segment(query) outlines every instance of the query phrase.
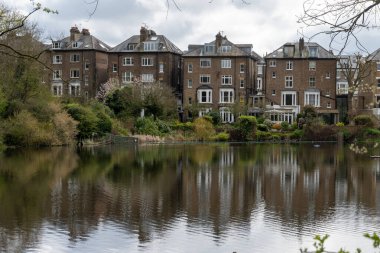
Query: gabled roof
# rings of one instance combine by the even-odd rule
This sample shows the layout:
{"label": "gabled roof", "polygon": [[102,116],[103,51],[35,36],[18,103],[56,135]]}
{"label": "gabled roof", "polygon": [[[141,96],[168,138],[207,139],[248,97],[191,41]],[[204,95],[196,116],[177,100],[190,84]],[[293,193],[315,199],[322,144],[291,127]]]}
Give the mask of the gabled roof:
{"label": "gabled roof", "polygon": [[378,49],[372,53],[367,57],[369,59],[367,60],[380,61],[380,48]]}
{"label": "gabled roof", "polygon": [[[299,42],[293,43],[287,43],[282,46],[278,49],[264,57],[267,59],[272,58],[270,59],[276,58],[274,59],[287,58],[301,58],[299,59],[305,58],[303,59],[311,58],[332,59],[336,59],[336,56],[331,52],[325,49],[317,43],[313,42],[304,42],[302,38]],[[312,56],[311,49],[316,49],[316,54]],[[290,49],[288,52],[286,51]]]}
{"label": "gabled roof", "polygon": [[[188,47],[188,51],[182,56],[187,57],[195,57],[228,56],[239,56],[248,57],[250,56],[255,58],[255,55],[252,55],[252,44],[235,44],[230,41],[225,37],[221,37],[220,32],[217,36],[216,35],[217,39],[211,42],[207,43],[203,45],[198,45],[190,44]],[[222,46],[230,46],[232,49],[227,52],[222,52]],[[220,36],[220,43],[218,44],[218,36]],[[205,48],[212,48],[212,50],[208,50]]]}
{"label": "gabled roof", "polygon": [[[65,38],[61,40],[55,41],[53,42],[58,42],[62,43],[60,48],[55,48],[52,50],[94,50],[108,52],[111,48],[111,47],[99,39],[94,36],[89,34],[88,30],[85,30],[88,32],[79,33],[75,34],[76,38],[72,40],[71,36]],[[73,42],[78,42],[76,47],[73,48]]]}
{"label": "gabled roof", "polygon": [[[118,45],[111,49],[110,52],[143,52],[144,50],[144,43],[157,43],[157,49],[148,51],[151,52],[168,52],[178,54],[182,54],[182,51],[163,35],[157,35],[154,33],[150,35],[149,35],[147,39],[144,41],[140,41],[141,36],[139,35],[134,35]],[[133,50],[128,50],[128,45],[131,45],[129,44],[134,44]]]}

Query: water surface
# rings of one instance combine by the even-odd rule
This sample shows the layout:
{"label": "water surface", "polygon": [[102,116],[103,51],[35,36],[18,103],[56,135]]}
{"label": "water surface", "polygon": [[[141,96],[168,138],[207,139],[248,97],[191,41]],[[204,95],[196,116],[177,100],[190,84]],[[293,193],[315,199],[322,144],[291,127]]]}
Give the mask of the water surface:
{"label": "water surface", "polygon": [[330,234],[327,249],[337,251],[342,247],[351,251],[359,247],[366,252],[373,252],[370,241],[362,236],[366,232],[380,231],[380,160],[354,154],[345,147],[332,144],[323,144],[317,149],[311,144],[290,145],[286,144],[189,144],[182,145],[111,146],[83,149],[65,148],[55,148],[39,150],[13,150],[0,155],[0,251],[7,252],[242,252],[299,252],[300,247],[312,249],[312,237],[317,234]]}

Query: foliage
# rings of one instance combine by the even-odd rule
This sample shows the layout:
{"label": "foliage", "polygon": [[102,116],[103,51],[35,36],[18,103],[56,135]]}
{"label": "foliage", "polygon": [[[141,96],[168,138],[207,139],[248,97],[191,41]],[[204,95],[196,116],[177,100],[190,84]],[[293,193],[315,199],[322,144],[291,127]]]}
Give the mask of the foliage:
{"label": "foliage", "polygon": [[304,130],[300,129],[298,129],[294,130],[291,134],[290,132],[289,138],[292,140],[300,140],[302,139],[304,134]]}
{"label": "foliage", "polygon": [[176,130],[189,131],[193,131],[194,129],[194,124],[191,122],[186,122],[184,123],[176,121],[174,125],[172,125],[172,128]]}
{"label": "foliage", "polygon": [[345,125],[344,122],[339,122],[335,124],[337,125],[335,126],[342,127]]}
{"label": "foliage", "polygon": [[281,121],[281,129],[284,131],[288,131],[290,127],[289,123],[287,121],[283,121],[282,123]]}
{"label": "foliage", "polygon": [[115,79],[111,78],[104,83],[100,85],[99,89],[95,97],[95,98],[101,102],[105,102],[109,94],[119,85],[118,83],[118,79]]}
{"label": "foliage", "polygon": [[272,126],[273,124],[273,123],[270,119],[265,119],[263,123],[264,124],[268,127],[269,130]]}
{"label": "foliage", "polygon": [[275,123],[272,125],[272,129],[279,130],[281,130],[281,124],[279,123]]}
{"label": "foliage", "polygon": [[310,141],[335,141],[337,138],[337,129],[332,126],[327,125],[323,125],[318,122],[315,122],[304,126],[304,139]]}
{"label": "foliage", "polygon": [[141,117],[136,120],[135,127],[136,133],[141,134],[156,136],[161,136],[162,134],[160,131],[158,126],[152,117],[147,117],[141,118]]}
{"label": "foliage", "polygon": [[212,120],[213,125],[215,126],[221,123],[221,118],[219,113],[217,112],[219,111],[212,110],[211,112],[207,113],[207,116],[210,116]]}
{"label": "foliage", "polygon": [[258,130],[263,131],[268,131],[268,126],[265,124],[258,124],[257,127]]}
{"label": "foliage", "polygon": [[373,127],[375,124],[374,119],[369,115],[359,115],[357,116],[353,119],[356,126],[357,125],[371,127]]}
{"label": "foliage", "polygon": [[208,140],[215,134],[215,130],[211,122],[208,120],[202,117],[201,118],[197,118],[194,122],[194,132],[197,139],[203,141]]}
{"label": "foliage", "polygon": [[211,137],[213,138],[210,138],[214,141],[220,141],[225,142],[229,140],[230,135],[226,132],[221,132]]}
{"label": "foliage", "polygon": [[252,138],[253,138],[254,134],[256,130],[257,122],[256,117],[252,116],[240,116],[238,120],[237,128],[241,131],[242,135],[245,140]]}

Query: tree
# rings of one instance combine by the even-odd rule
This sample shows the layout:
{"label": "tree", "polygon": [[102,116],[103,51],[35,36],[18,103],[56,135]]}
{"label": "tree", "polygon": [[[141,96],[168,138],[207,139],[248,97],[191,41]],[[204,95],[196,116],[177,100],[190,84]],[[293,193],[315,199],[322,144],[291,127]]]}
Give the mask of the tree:
{"label": "tree", "polygon": [[318,27],[324,29],[316,34],[326,34],[331,37],[330,44],[331,49],[336,42],[339,46],[338,50],[340,55],[352,40],[356,45],[360,51],[367,51],[360,41],[358,34],[361,30],[378,28],[380,5],[380,0],[347,0],[343,1],[327,0],[305,0],[303,7],[303,14],[299,17],[298,22],[310,27]]}

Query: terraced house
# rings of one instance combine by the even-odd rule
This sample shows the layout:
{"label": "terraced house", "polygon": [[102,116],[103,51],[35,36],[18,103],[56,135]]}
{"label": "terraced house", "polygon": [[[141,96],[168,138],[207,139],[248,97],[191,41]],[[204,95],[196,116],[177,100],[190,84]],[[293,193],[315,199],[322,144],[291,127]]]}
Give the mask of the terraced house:
{"label": "terraced house", "polygon": [[336,123],[338,120],[338,111],[336,108],[336,69],[337,59],[333,54],[316,43],[310,42],[305,42],[302,37],[297,43],[287,43],[265,57],[266,63],[266,85],[265,89],[266,99],[266,114],[268,118],[275,122],[279,122],[286,121],[292,124],[296,119],[296,117],[301,111],[305,105],[311,105],[317,108],[318,114],[328,123]]}
{"label": "terraced house", "polygon": [[[255,81],[255,72],[257,59],[252,55],[252,44],[235,44],[231,42],[224,36],[218,33],[214,41],[200,45],[189,45],[187,52],[183,54],[183,104],[186,118],[201,116],[213,110],[219,112],[222,122],[234,122],[236,116],[240,113],[246,113],[248,105],[249,97],[252,92]],[[199,115],[193,115],[196,111]]]}
{"label": "terraced house", "polygon": [[54,96],[59,96],[80,97],[86,99],[95,97],[97,91],[100,84],[106,82],[108,78],[107,70],[108,68],[108,52],[110,48],[108,45],[90,34],[88,28],[81,31],[76,27],[70,28],[70,36],[61,40],[53,41],[50,50],[52,71],[48,77],[51,83],[51,91]]}
{"label": "terraced house", "polygon": [[181,79],[181,59],[182,51],[163,35],[157,35],[155,32],[144,27],[141,27],[139,35],[134,35],[113,48],[109,52],[109,77],[117,79],[122,87],[134,84],[153,84],[157,82],[163,83],[169,85],[173,90],[180,102],[182,92],[180,83]]}

